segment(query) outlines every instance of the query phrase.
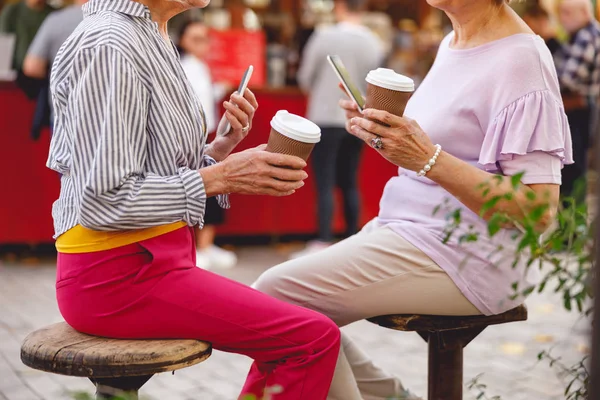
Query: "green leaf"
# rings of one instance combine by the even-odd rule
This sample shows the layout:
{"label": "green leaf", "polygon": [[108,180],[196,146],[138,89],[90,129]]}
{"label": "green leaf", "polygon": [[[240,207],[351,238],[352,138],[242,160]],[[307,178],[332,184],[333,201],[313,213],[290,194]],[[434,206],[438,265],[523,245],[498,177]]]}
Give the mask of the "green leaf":
{"label": "green leaf", "polygon": [[581,313],[583,312],[583,302],[581,298],[577,297],[576,298],[576,303],[578,312]]}
{"label": "green leaf", "polygon": [[563,299],[563,303],[566,310],[571,311],[572,309],[572,298],[570,294],[569,290],[568,290],[564,292]]}
{"label": "green leaf", "polygon": [[547,280],[544,279],[540,284],[538,288],[538,293],[542,293],[544,290],[547,284]]}
{"label": "green leaf", "polygon": [[504,215],[496,213],[492,216],[488,222],[488,232],[489,236],[493,237],[495,235],[501,230],[503,225],[506,221],[506,217]]}
{"label": "green leaf", "polygon": [[531,286],[527,288],[522,292],[523,297],[524,296],[527,296],[531,294],[535,289],[535,286]]}
{"label": "green leaf", "polygon": [[536,222],[536,223],[540,221],[545,214],[549,208],[549,204],[543,204],[536,207],[535,207],[529,212],[528,217],[531,221]]}
{"label": "green leaf", "polygon": [[441,205],[439,205],[435,207],[432,213],[432,216],[434,216],[440,211],[441,207]]}
{"label": "green leaf", "polygon": [[477,242],[479,238],[478,233],[474,232],[470,232],[463,235],[462,234],[459,240],[459,243],[468,243]]}
{"label": "green leaf", "polygon": [[505,177],[502,175],[494,175],[493,180],[495,180],[497,185],[499,185],[503,183]]}
{"label": "green leaf", "polygon": [[519,172],[511,177],[511,184],[514,190],[515,188],[515,190],[520,186],[522,178],[525,174],[525,172]]}
{"label": "green leaf", "polygon": [[494,208],[498,203],[500,201],[504,198],[503,197],[498,195],[491,198],[491,199],[484,203],[480,211],[480,215],[484,215],[490,210]]}
{"label": "green leaf", "polygon": [[526,192],[526,196],[527,200],[531,201],[535,201],[537,196],[535,192],[531,190],[530,190]]}
{"label": "green leaf", "polygon": [[565,389],[564,395],[568,395],[572,386],[575,381],[576,380],[572,380]]}

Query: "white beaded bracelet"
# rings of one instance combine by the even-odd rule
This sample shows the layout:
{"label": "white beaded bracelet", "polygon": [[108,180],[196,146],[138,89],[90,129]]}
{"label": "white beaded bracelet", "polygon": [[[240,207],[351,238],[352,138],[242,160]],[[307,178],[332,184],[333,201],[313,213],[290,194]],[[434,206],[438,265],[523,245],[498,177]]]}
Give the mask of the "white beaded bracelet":
{"label": "white beaded bracelet", "polygon": [[436,150],[433,156],[429,161],[428,164],[425,165],[422,170],[417,173],[417,176],[422,177],[426,175],[436,163],[439,156],[442,150],[442,146],[438,144],[435,145],[436,149]]}

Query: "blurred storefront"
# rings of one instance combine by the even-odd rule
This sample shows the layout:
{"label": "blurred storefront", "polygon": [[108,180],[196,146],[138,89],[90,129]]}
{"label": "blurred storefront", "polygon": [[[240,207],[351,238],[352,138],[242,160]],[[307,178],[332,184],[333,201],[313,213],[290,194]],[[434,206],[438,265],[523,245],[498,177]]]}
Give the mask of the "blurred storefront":
{"label": "blurred storefront", "polygon": [[[265,143],[270,130],[269,122],[277,110],[284,109],[302,115],[306,110],[306,97],[296,86],[296,72],[302,57],[302,51],[311,33],[321,25],[333,22],[333,0],[213,0],[206,9],[189,12],[173,20],[170,29],[175,41],[179,25],[187,19],[202,18],[212,29],[212,54],[209,63],[217,80],[229,82],[233,88],[247,66],[252,63],[256,69],[250,85],[256,94],[260,105],[252,132],[239,149],[245,149]],[[0,162],[4,171],[11,171],[3,177],[3,194],[0,198],[0,244],[52,242],[51,204],[58,197],[59,177],[45,167],[50,135],[45,133],[37,142],[30,139],[29,133],[35,104],[10,82],[0,82]],[[424,77],[433,62],[438,45],[450,28],[449,22],[442,13],[428,6],[426,0],[371,0],[363,23],[377,33],[388,49],[387,66],[412,77],[418,82]],[[250,236],[263,235],[274,237],[287,234],[312,234],[316,229],[314,216],[316,211],[313,183],[309,184],[293,196],[284,199],[263,197],[232,196],[232,208],[228,214],[228,223],[220,230],[222,235]],[[385,183],[397,170],[374,152],[365,151],[360,173],[363,199],[363,223],[372,218],[378,213],[378,202]],[[343,230],[341,214],[336,224],[338,230]],[[61,6],[60,0],[54,0],[53,6]],[[309,174],[319,173],[309,169]],[[524,1],[519,7],[527,6]]]}

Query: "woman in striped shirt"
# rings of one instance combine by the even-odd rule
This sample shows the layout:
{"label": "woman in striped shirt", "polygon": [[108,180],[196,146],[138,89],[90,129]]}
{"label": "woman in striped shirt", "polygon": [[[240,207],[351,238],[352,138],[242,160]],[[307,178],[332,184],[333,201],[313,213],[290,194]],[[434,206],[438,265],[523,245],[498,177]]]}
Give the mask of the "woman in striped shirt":
{"label": "woman in striped shirt", "polygon": [[228,207],[227,193],[288,195],[303,186],[305,164],[300,158],[268,153],[261,148],[229,155],[249,131],[258,103],[250,90],[242,97],[235,94],[224,105],[232,131],[206,146],[206,124],[202,108],[185,76],[177,52],[167,36],[166,23],[173,16],[189,8],[206,6],[207,0],[166,1],[158,0],[91,0],[83,7],[84,21],[60,49],[52,69],[51,87],[56,118],[48,166],[62,174],[60,197],[53,206],[58,255],[57,296],[61,313],[69,324],[81,332],[115,338],[192,338],[210,341],[216,349],[248,355],[255,360],[242,392],[261,396],[265,388],[277,384],[284,388],[278,399],[325,399],[339,352],[339,330],[331,320],[315,312],[278,301],[245,286],[195,267],[195,254],[192,226],[202,225],[207,196],[217,196],[221,207]]}

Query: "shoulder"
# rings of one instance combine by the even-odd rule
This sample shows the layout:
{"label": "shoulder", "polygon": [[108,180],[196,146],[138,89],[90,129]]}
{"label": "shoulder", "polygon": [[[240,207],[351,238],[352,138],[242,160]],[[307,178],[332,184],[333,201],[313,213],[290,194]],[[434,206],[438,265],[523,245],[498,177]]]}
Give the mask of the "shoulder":
{"label": "shoulder", "polygon": [[59,27],[62,23],[63,16],[69,11],[66,9],[61,9],[50,13],[44,20],[38,32],[42,32],[45,34],[47,34],[49,30]]}
{"label": "shoulder", "polygon": [[54,23],[58,23],[59,21],[67,16],[70,16],[73,12],[74,7],[77,8],[76,6],[67,6],[67,7],[54,11],[49,14],[44,21],[45,22]]}
{"label": "shoulder", "polygon": [[70,46],[76,51],[86,51],[103,48],[108,52],[120,55],[131,64],[135,66],[140,66],[145,63],[148,58],[147,51],[149,45],[147,35],[141,24],[151,23],[147,21],[136,21],[134,17],[114,12],[100,12],[85,19],[74,35],[69,38]]}
{"label": "shoulder", "polygon": [[560,89],[554,61],[551,53],[543,40],[538,35],[524,34],[519,34],[504,39],[505,41],[496,51],[490,54],[491,60],[496,67],[495,79],[498,87],[502,87],[515,98],[521,97],[533,92],[542,91],[548,91],[560,99]]}
{"label": "shoulder", "polygon": [[114,12],[105,11],[93,15],[86,20],[86,28],[84,34],[88,39],[93,40],[94,44],[109,44],[116,47],[125,49],[134,48],[143,40],[142,30],[140,28],[139,23],[135,21],[133,17]]}

